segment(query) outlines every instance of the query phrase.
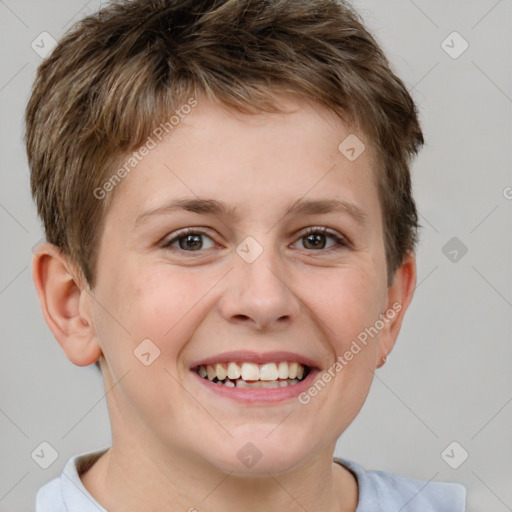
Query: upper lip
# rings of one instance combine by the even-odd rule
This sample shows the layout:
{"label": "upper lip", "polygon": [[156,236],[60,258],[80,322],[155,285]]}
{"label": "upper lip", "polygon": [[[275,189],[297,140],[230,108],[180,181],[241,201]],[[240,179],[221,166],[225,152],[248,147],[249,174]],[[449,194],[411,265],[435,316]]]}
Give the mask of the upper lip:
{"label": "upper lip", "polygon": [[303,355],[287,351],[257,352],[244,350],[242,351],[233,351],[220,353],[200,360],[194,361],[189,368],[193,369],[202,365],[212,364],[226,362],[250,362],[260,364],[285,361],[290,362],[297,362],[305,366],[314,367],[319,367],[312,359]]}

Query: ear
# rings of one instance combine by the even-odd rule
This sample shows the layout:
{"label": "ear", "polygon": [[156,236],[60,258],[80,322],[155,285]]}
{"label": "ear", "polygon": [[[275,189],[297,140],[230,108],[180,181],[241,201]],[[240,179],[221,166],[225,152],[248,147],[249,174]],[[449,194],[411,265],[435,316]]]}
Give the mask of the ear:
{"label": "ear", "polygon": [[45,242],[35,248],[32,266],[32,275],[42,309],[43,316],[48,326],[71,362],[79,366],[87,366],[98,360],[101,354],[101,348],[98,343],[88,306],[91,298],[87,291],[86,286],[81,284],[86,280],[81,279],[68,260],[55,245]]}
{"label": "ear", "polygon": [[416,285],[416,259],[414,253],[409,253],[406,257],[402,265],[396,270],[393,283],[388,288],[386,310],[382,313],[384,326],[380,333],[379,340],[379,350],[378,361],[375,367],[380,368],[385,362],[387,357],[393,348],[399,333],[405,313],[412,299]]}

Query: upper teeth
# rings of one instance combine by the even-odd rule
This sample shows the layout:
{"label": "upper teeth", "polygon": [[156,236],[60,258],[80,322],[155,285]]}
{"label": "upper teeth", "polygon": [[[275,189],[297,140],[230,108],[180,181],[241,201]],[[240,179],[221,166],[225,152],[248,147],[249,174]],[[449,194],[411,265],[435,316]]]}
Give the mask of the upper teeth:
{"label": "upper teeth", "polygon": [[271,381],[279,379],[302,379],[304,375],[305,367],[297,362],[282,362],[276,363],[272,362],[259,365],[254,363],[244,362],[240,364],[235,362],[219,363],[209,365],[200,365],[198,369],[199,376],[206,377],[210,380],[217,378],[218,380],[233,379],[237,379],[241,378],[245,381]]}

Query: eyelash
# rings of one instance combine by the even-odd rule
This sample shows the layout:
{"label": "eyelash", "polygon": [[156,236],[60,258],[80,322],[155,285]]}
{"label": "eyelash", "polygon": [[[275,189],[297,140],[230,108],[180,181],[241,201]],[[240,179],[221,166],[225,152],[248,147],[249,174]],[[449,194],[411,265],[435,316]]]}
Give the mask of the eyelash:
{"label": "eyelash", "polygon": [[[349,247],[349,242],[345,237],[339,236],[334,232],[324,227],[310,227],[299,236],[297,240],[299,240],[311,234],[320,234],[330,236],[336,244],[331,247],[326,249],[310,250],[312,252],[329,252]],[[213,240],[208,234],[207,232],[199,228],[187,228],[181,231],[180,231],[171,239],[162,244],[162,248],[175,249],[181,252],[190,253],[200,253],[204,250],[194,251],[187,251],[180,248],[172,247],[172,244],[191,234],[196,234],[203,235]]]}

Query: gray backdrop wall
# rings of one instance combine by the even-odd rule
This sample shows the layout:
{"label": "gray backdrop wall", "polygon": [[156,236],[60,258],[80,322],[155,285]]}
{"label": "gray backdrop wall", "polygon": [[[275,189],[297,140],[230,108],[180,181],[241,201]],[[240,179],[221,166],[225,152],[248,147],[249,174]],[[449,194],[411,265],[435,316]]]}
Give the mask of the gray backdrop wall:
{"label": "gray backdrop wall", "polygon": [[[414,186],[423,227],[418,252],[418,287],[396,347],[383,368],[377,371],[371,393],[360,415],[339,440],[336,455],[355,460],[370,469],[381,469],[427,480],[463,482],[468,488],[468,511],[512,511],[512,319],[512,120],[512,2],[508,0],[359,0],[354,2],[419,104],[427,144],[414,165]],[[22,140],[22,116],[35,71],[52,37],[58,39],[75,20],[100,6],[97,0],[0,0],[0,131],[0,220],[2,244],[0,272],[0,306],[2,341],[0,381],[0,512],[33,510],[36,489],[59,474],[69,456],[110,445],[110,432],[102,380],[95,367],[79,368],[68,362],[43,320],[31,276],[32,247],[43,236],[29,192],[29,178]],[[49,442],[59,454],[54,463],[44,470],[30,456],[42,442]]]}

